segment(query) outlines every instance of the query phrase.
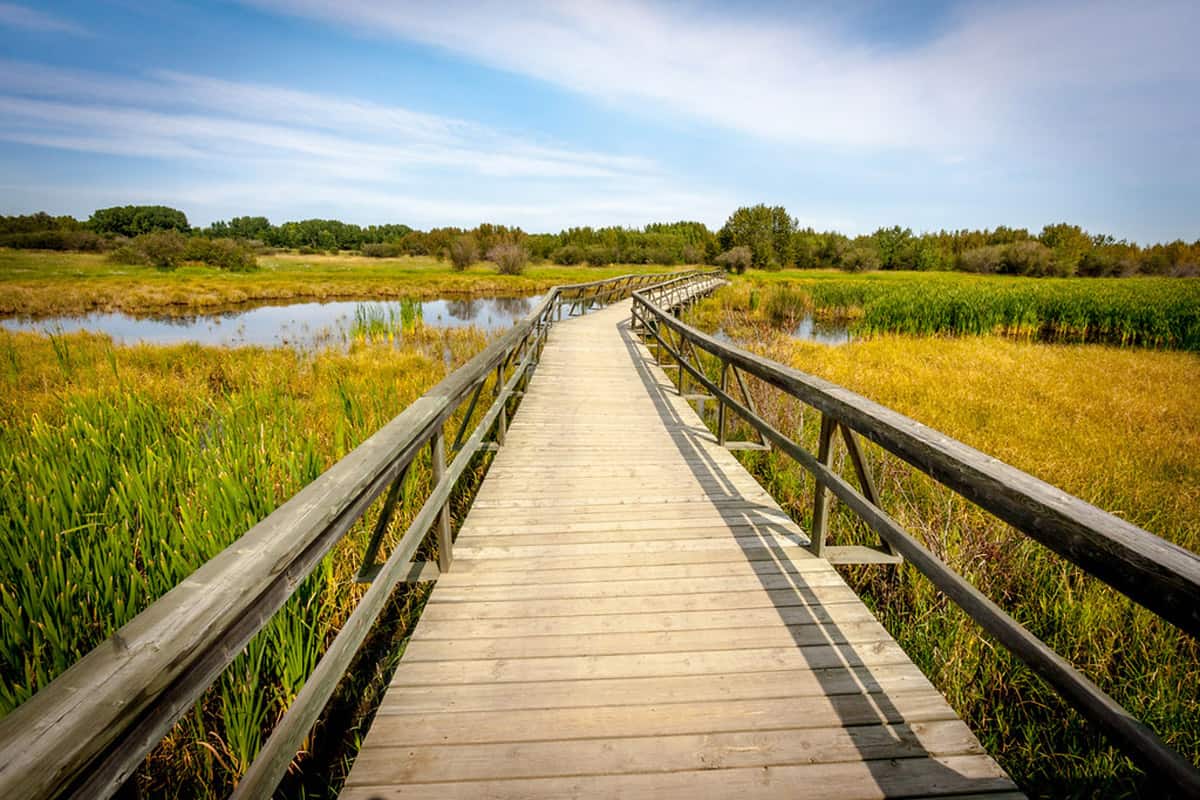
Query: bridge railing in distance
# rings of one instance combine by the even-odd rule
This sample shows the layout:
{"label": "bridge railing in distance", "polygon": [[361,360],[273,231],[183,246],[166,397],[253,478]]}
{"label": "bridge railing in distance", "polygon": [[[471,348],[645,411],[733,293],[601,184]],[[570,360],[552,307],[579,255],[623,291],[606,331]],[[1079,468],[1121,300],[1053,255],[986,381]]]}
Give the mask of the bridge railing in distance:
{"label": "bridge railing in distance", "polygon": [[[726,445],[727,412],[735,412],[761,436],[763,441],[801,464],[816,480],[810,549],[819,556],[851,554],[840,563],[880,563],[905,558],[992,636],[1031,667],[1064,698],[1105,731],[1115,744],[1154,778],[1190,797],[1200,796],[1200,771],[1102,690],[939,559],[881,508],[879,496],[857,437],[861,435],[1085,570],[1191,635],[1200,638],[1200,556],[1148,532],[979,451],[840,386],[754,354],[709,335],[681,321],[671,307],[681,290],[670,283],[633,292],[633,326],[663,360],[664,354],[679,371],[679,391],[683,395],[686,379],[696,383],[718,402],[717,440]],[[821,412],[818,453],[811,453],[759,414],[741,376],[743,372]],[[835,548],[825,545],[832,492],[883,540],[877,557],[858,557],[866,548]],[[832,469],[834,436],[841,432],[860,487],[856,488]],[[735,397],[729,381],[732,374],[742,398]]]}
{"label": "bridge railing in distance", "polygon": [[[274,791],[397,584],[431,578],[438,571],[412,562],[413,554],[429,534],[436,538],[439,571],[449,569],[453,554],[447,500],[477,452],[503,444],[508,416],[535,368],[548,331],[556,319],[629,296],[632,291],[665,281],[681,282],[698,272],[637,274],[553,288],[528,316],[410,405],[376,433],[0,721],[0,798],[103,797],[113,794],[281,606],[321,560],[381,496],[385,496],[358,578],[371,584],[237,786],[235,797],[267,797]],[[414,459],[429,447],[433,485],[415,517],[382,565],[374,563]],[[460,415],[457,431],[448,430]],[[495,442],[483,441],[494,430]],[[476,410],[486,396],[486,410]]]}

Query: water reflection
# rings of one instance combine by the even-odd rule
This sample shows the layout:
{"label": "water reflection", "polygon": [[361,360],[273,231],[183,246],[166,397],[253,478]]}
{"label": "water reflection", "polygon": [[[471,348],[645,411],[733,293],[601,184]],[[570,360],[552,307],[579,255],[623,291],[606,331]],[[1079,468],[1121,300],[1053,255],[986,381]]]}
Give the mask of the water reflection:
{"label": "water reflection", "polygon": [[806,315],[791,333],[793,337],[828,345],[839,345],[848,343],[852,339],[849,329],[849,323],[845,320],[838,320],[816,319],[810,315]]}
{"label": "water reflection", "polygon": [[476,326],[485,330],[499,330],[510,326],[528,314],[545,295],[522,297],[379,301],[306,302],[228,307],[208,313],[167,310],[149,315],[133,315],[116,312],[34,319],[26,318],[0,318],[0,327],[12,330],[47,332],[91,331],[105,333],[121,344],[169,344],[191,342],[207,345],[242,345],[311,347],[344,342],[364,323],[399,321],[399,329],[410,328],[418,319],[427,326],[448,327]]}

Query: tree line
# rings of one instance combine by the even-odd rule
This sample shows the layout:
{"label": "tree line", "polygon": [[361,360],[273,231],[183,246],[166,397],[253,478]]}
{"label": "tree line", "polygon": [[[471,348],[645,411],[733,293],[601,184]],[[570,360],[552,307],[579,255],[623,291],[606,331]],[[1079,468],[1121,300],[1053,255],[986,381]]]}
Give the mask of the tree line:
{"label": "tree line", "polygon": [[[908,227],[894,226],[856,237],[801,226],[784,207],[761,205],[738,207],[717,232],[696,221],[649,224],[643,227],[574,227],[555,233],[528,233],[517,227],[485,223],[472,228],[442,227],[422,231],[403,224],[362,226],[337,220],[313,219],[272,224],[265,216],[239,216],[200,228],[190,226],[184,212],[164,206],[121,206],[96,210],[87,221],[44,213],[0,217],[0,246],[66,250],[111,250],[162,232],[223,242],[261,253],[273,248],[317,252],[357,251],[372,257],[427,256],[455,261],[501,252],[496,247],[516,248],[534,260],[565,264],[721,264],[731,271],[826,268],[854,271],[885,270],[946,270],[1036,276],[1200,275],[1200,240],[1190,243],[1181,240],[1144,246],[1062,222],[1045,226],[1036,234],[1022,227],[913,233]],[[213,249],[192,245],[191,251],[206,252]],[[179,249],[179,240],[171,239],[171,249]]]}

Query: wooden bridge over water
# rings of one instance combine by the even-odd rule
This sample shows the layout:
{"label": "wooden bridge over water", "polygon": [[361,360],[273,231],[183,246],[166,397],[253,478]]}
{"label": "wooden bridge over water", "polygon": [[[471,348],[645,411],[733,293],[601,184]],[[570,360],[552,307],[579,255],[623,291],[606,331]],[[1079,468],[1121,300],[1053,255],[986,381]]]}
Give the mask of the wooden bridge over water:
{"label": "wooden bridge over water", "polygon": [[[720,284],[717,276],[692,273],[668,280],[638,276],[558,289],[528,319],[451,377],[0,724],[0,794],[19,786],[31,796],[109,795],[288,595],[294,586],[378,497],[385,497],[360,577],[373,583],[240,784],[236,796],[270,796],[393,589],[400,581],[437,580],[342,792],[346,798],[561,797],[1016,797],[1016,787],[836,572],[831,562],[893,564],[906,558],[1176,792],[1200,793],[1196,768],[944,565],[883,513],[859,438],[863,435],[1038,539],[1195,635],[1200,625],[1200,558],[849,392],[757,358],[687,327],[670,313]],[[740,465],[730,450],[770,446],[798,460],[819,478],[810,538]],[[819,452],[810,455],[758,414],[744,372],[822,411]],[[436,484],[387,560],[374,563],[410,465],[426,445]],[[836,495],[882,538],[879,547],[826,546],[830,496]],[[446,506],[451,489],[482,449],[497,452],[455,538]],[[839,437],[848,449],[858,487],[832,470],[832,449]],[[727,441],[731,413],[751,424],[759,442]],[[438,543],[438,565],[410,563],[427,534]]]}

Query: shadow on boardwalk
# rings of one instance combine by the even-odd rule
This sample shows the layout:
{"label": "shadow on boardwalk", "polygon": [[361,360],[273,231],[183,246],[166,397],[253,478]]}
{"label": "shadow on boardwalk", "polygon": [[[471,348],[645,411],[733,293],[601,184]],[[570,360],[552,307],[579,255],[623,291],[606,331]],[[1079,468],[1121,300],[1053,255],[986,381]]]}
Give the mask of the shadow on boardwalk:
{"label": "shadow on boardwalk", "polygon": [[[617,326],[642,382],[672,440],[697,481],[706,488],[723,519],[738,532],[734,538],[822,688],[829,703],[855,743],[860,757],[884,797],[893,794],[900,762],[919,758],[924,795],[1000,792],[993,776],[973,781],[938,760],[939,753],[928,751],[922,743],[923,724],[906,722],[893,697],[895,682],[875,672],[887,669],[870,666],[863,653],[876,644],[855,644],[823,603],[819,590],[809,583],[792,559],[809,557],[800,547],[809,543],[791,523],[781,521],[778,506],[749,502],[701,441],[714,445],[717,439],[694,413],[685,418],[678,407],[685,404],[674,385],[661,377],[652,355],[640,344],[627,318]],[[913,689],[932,691],[928,684]],[[796,753],[797,760],[803,761],[804,753]]]}

